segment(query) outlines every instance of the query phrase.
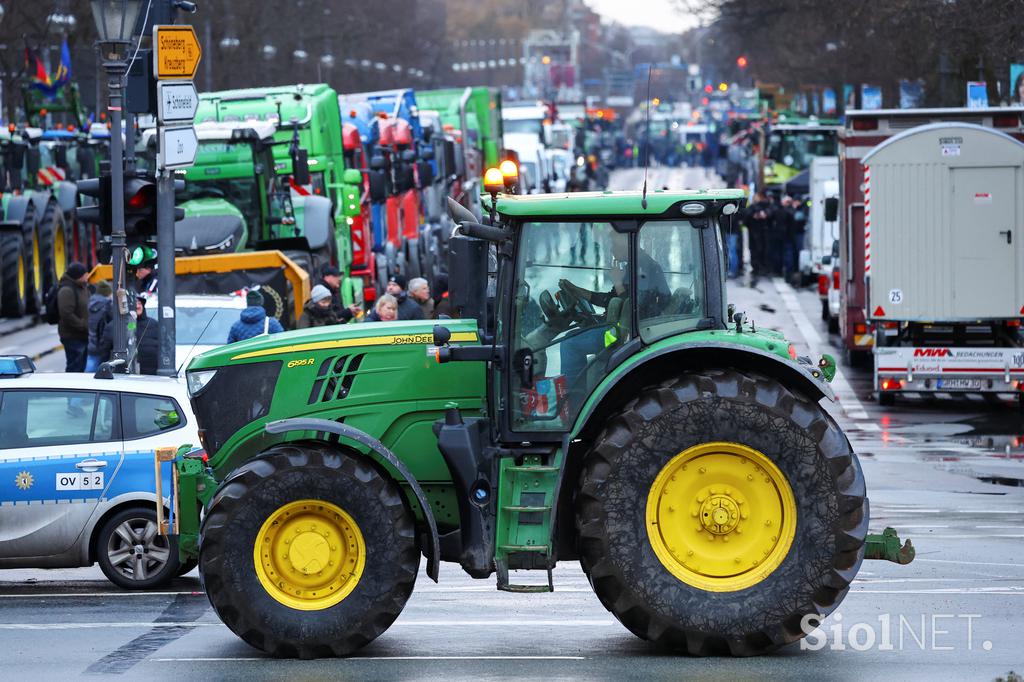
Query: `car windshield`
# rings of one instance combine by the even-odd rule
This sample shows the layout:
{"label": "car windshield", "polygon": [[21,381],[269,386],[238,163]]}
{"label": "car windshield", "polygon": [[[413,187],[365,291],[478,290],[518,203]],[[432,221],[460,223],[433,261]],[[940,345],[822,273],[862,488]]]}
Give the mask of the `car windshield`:
{"label": "car windshield", "polygon": [[809,167],[811,159],[820,156],[834,156],[837,152],[837,140],[835,130],[810,130],[808,131],[775,131],[770,135],[767,148],[767,157],[777,162],[798,170],[803,170]]}
{"label": "car windshield", "polygon": [[205,198],[215,198],[224,199],[242,211],[248,226],[252,227],[260,224],[260,199],[259,190],[255,177],[245,177],[241,178],[216,178],[188,181],[184,190],[177,195],[177,201],[179,205],[187,201]]}
{"label": "car windshield", "polygon": [[240,309],[219,307],[187,307],[181,306],[176,309],[176,345],[222,345],[226,343],[231,326],[239,319]]}

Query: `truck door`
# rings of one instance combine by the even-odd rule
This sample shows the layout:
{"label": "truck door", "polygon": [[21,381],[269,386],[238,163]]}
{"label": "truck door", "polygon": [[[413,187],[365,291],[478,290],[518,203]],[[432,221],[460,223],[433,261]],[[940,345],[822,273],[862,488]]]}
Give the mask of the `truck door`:
{"label": "truck door", "polygon": [[1018,242],[1024,238],[1024,232],[1017,228],[1016,211],[1017,201],[1014,167],[997,168],[951,168],[953,187],[953,246],[956,310],[960,312],[970,309],[973,317],[1016,317],[1022,301],[1017,300],[1016,270]]}

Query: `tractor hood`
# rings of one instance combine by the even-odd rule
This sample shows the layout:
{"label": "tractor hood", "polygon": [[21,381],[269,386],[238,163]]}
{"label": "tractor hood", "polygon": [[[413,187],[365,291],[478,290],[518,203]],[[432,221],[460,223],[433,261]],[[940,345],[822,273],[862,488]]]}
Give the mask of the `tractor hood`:
{"label": "tractor hood", "polygon": [[[642,216],[659,217],[687,217],[679,211],[682,204],[693,202],[714,202],[713,209],[728,203],[740,204],[745,198],[744,191],[736,189],[710,189],[706,190],[649,190],[647,194],[647,209],[642,207],[642,193],[638,191],[614,191],[527,195],[498,194],[496,207],[499,214],[513,218],[539,218],[561,216],[620,216],[634,218]],[[484,208],[490,210],[491,198],[486,195],[482,199]]]}
{"label": "tractor hood", "polygon": [[175,248],[177,252],[189,255],[201,255],[213,253],[231,253],[239,250],[245,245],[247,232],[243,214],[233,205],[223,198],[202,198],[188,201],[181,205],[187,217],[175,223]]}
{"label": "tractor hood", "polygon": [[[423,363],[433,362],[426,354],[426,346],[433,344],[433,327],[440,322],[433,320],[350,324],[291,331],[267,336],[261,336],[214,349],[196,357],[189,363],[188,372],[217,368],[232,364],[280,360],[293,367],[298,365],[292,363],[312,364],[314,353],[336,349],[371,347],[383,351],[417,345],[423,347]],[[452,331],[451,341],[455,343],[475,343],[478,338],[475,320],[443,320],[443,325]]]}

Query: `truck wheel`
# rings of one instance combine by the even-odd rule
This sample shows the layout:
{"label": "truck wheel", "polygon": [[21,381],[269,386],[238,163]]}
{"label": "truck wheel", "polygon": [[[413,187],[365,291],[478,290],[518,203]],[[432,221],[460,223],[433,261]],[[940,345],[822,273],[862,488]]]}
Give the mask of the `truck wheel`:
{"label": "truck wheel", "polygon": [[176,542],[158,533],[155,509],[141,508],[130,508],[117,513],[106,522],[96,537],[95,544],[97,560],[105,576],[117,586],[127,589],[148,589],[161,586],[178,575],[179,561]]}
{"label": "truck wheel", "polygon": [[0,292],[0,316],[11,318],[17,318],[24,315],[28,280],[28,276],[23,237],[21,232],[0,232]]}
{"label": "truck wheel", "polygon": [[895,405],[895,396],[893,393],[881,391],[877,391],[877,397],[879,405],[885,407],[890,407]]}
{"label": "truck wheel", "polygon": [[57,284],[67,267],[68,262],[68,255],[64,217],[56,201],[50,201],[39,223],[37,234],[39,246],[39,263],[41,271],[35,280],[41,285],[41,290],[44,294]]}
{"label": "truck wheel", "polygon": [[203,523],[200,556],[201,578],[211,603],[226,626],[251,645],[275,656],[307,658],[349,655],[382,634],[399,615],[412,592],[420,561],[413,520],[398,485],[364,458],[318,443],[289,443],[271,448],[233,472],[218,489]]}
{"label": "truck wheel", "polygon": [[827,321],[827,329],[830,334],[839,334],[839,321],[838,317],[833,317],[830,315]]}
{"label": "truck wheel", "polygon": [[742,656],[766,652],[802,638],[801,620],[806,616],[815,624],[840,604],[861,564],[869,512],[861,469],[846,437],[822,407],[765,376],[728,370],[711,370],[673,378],[647,389],[610,419],[585,460],[575,504],[581,564],[601,602],[634,634],[669,649],[699,655],[726,653]]}

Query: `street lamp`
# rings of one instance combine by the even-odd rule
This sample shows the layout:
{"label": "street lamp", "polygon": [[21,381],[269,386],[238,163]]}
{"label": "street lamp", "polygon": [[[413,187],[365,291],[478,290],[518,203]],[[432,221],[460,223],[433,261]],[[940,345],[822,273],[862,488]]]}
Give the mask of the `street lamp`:
{"label": "street lamp", "polygon": [[128,351],[126,278],[125,274],[126,256],[125,252],[126,240],[124,214],[124,165],[121,122],[123,78],[128,66],[127,62],[143,0],[90,0],[98,37],[97,43],[108,78],[108,105],[112,126],[110,140],[112,251],[112,263],[115,292],[113,311],[114,325],[112,360],[121,360],[123,371],[127,370]]}

